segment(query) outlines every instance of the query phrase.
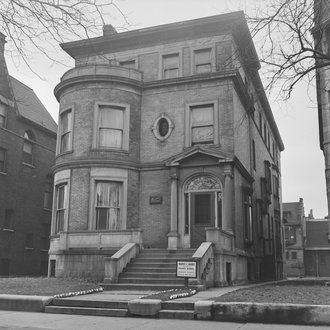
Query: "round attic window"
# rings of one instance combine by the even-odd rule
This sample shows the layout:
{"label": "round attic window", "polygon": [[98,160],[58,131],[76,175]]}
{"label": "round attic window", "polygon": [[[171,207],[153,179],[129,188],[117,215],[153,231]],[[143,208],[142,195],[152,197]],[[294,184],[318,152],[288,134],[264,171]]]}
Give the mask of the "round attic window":
{"label": "round attic window", "polygon": [[167,139],[170,135],[174,127],[173,123],[172,122],[169,118],[169,117],[164,114],[161,114],[161,116],[157,118],[153,125],[152,130],[155,136],[158,140],[163,141]]}

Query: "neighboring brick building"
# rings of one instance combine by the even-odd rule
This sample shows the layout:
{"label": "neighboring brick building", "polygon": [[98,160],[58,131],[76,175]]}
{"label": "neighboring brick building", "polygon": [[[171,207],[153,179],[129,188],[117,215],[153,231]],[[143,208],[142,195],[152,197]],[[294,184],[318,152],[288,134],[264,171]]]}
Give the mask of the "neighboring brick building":
{"label": "neighboring brick building", "polygon": [[52,201],[52,178],[51,167],[54,163],[55,157],[56,133],[57,125],[35,94],[32,89],[8,75],[4,54],[5,36],[0,33],[0,276],[13,275],[47,275],[48,256]]}
{"label": "neighboring brick building", "polygon": [[304,276],[304,246],[306,233],[305,226],[304,205],[303,200],[301,197],[298,202],[283,203],[283,223],[285,231],[285,253],[284,274],[287,276]]}
{"label": "neighboring brick building", "polygon": [[306,220],[306,241],[304,254],[305,270],[306,276],[330,277],[330,244],[328,240],[329,230],[329,219],[313,219],[311,220]]}
{"label": "neighboring brick building", "polygon": [[284,148],[258,73],[259,61],[243,13],[236,12],[228,14],[119,33],[110,26],[105,27],[103,36],[64,44],[62,48],[75,59],[76,66],[64,74],[54,92],[60,104],[56,164],[54,169],[55,193],[50,251],[50,274],[58,276],[82,276],[104,279],[104,256],[108,256],[128,242],[137,242],[146,247],[175,249],[198,248],[204,240],[215,243],[215,285],[223,285],[229,282],[239,283],[249,280],[282,278],[282,245],[280,153]]}

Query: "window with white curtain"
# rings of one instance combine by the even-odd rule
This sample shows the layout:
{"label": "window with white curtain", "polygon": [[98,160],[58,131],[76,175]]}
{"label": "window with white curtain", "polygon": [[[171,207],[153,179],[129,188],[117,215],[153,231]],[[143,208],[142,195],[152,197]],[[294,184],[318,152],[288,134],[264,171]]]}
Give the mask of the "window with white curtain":
{"label": "window with white curtain", "polygon": [[101,106],[99,110],[99,148],[110,148],[123,149],[124,120],[124,108],[112,106]]}
{"label": "window with white curtain", "polygon": [[117,230],[122,229],[121,215],[122,183],[113,181],[100,181],[96,183],[95,210],[95,223],[96,229],[107,230]]}

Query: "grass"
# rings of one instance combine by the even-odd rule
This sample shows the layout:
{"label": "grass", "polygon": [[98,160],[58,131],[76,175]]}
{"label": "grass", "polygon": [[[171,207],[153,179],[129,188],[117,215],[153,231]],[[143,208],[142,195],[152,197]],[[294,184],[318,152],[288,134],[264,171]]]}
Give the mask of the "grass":
{"label": "grass", "polygon": [[0,294],[10,294],[27,295],[50,296],[57,294],[73,292],[87,290],[96,288],[100,287],[96,283],[84,281],[85,280],[69,279],[54,278],[38,277],[10,277],[8,278],[0,278]]}
{"label": "grass", "polygon": [[327,286],[323,283],[296,283],[285,282],[277,284],[265,285],[243,289],[228,293],[222,296],[211,299],[220,302],[244,302],[267,303],[301,304],[324,305],[330,305],[330,286]]}

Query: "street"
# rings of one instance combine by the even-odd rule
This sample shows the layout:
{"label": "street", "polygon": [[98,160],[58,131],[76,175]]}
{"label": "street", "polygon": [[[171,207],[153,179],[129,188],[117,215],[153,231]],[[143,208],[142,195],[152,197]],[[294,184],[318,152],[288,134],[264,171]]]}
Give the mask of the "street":
{"label": "street", "polygon": [[74,315],[54,314],[36,313],[26,312],[0,311],[0,329],[59,329],[64,330],[77,329],[81,330],[88,329],[99,329],[97,330],[108,329],[120,330],[129,329],[141,329],[145,330],[164,329],[177,329],[184,330],[201,329],[206,330],[211,329],[234,330],[238,329],[243,330],[267,330],[288,329],[292,330],[299,329],[329,329],[329,326],[312,326],[290,325],[259,324],[251,323],[247,324],[239,323],[230,323],[207,321],[181,320],[163,319],[135,318],[98,317],[94,316],[84,316]]}

